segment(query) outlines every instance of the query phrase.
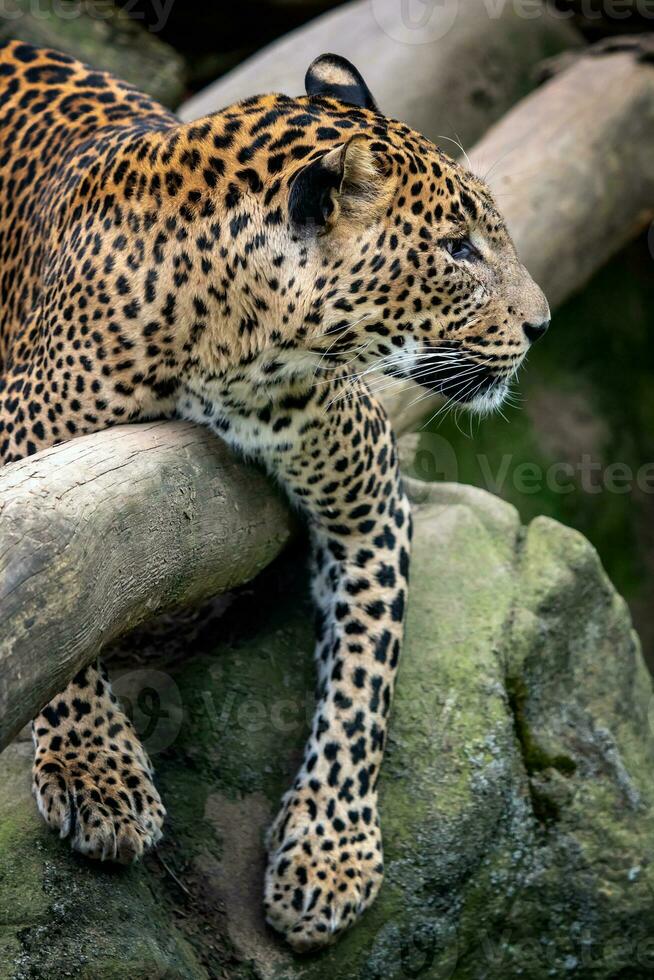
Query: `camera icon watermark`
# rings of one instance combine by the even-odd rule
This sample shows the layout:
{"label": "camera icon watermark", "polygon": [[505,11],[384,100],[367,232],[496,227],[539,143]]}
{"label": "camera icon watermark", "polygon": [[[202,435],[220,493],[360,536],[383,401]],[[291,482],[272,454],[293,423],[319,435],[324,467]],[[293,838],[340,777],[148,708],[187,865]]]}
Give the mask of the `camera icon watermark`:
{"label": "camera icon watermark", "polygon": [[458,482],[459,476],[459,468],[456,450],[446,437],[434,432],[424,432],[419,436],[405,437],[404,445],[410,454],[403,466],[405,474],[414,479],[429,483],[434,482]]}
{"label": "camera icon watermark", "polygon": [[[373,17],[381,29],[389,38],[400,43],[411,45],[427,44],[444,38],[454,26],[463,8],[463,0],[370,0]],[[545,4],[540,0],[483,0],[477,16],[486,16],[490,22],[510,17],[526,21],[547,17],[551,19],[569,20],[577,16],[583,21],[591,23],[604,20],[624,22],[631,18],[654,20],[654,0],[578,0],[575,6],[557,6],[553,4]]]}
{"label": "camera icon watermark", "polygon": [[178,686],[170,675],[159,670],[144,668],[125,672],[112,682],[112,687],[124,711],[133,724],[139,739],[149,754],[153,755],[170,747],[175,741],[180,731],[184,714],[182,699]]}
{"label": "camera icon watermark", "polygon": [[[591,496],[606,494],[619,495],[654,495],[654,461],[644,461],[637,467],[623,461],[603,461],[588,453],[581,453],[578,458],[540,463],[526,459],[512,453],[490,456],[484,452],[475,454],[466,461],[477,469],[477,485],[490,492],[511,499],[516,495],[529,497],[544,493],[562,495],[581,493]],[[402,469],[405,475],[426,484],[437,482],[456,483],[460,478],[460,468],[456,447],[445,437],[435,432],[425,432],[420,435],[404,436],[400,451]]]}

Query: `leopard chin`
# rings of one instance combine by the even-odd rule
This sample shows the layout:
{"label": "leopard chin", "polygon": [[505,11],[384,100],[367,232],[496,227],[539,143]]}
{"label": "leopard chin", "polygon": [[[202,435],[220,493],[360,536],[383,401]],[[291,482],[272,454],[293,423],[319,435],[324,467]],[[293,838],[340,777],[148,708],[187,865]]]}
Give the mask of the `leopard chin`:
{"label": "leopard chin", "polygon": [[505,400],[509,391],[509,384],[504,380],[498,380],[491,386],[471,400],[467,402],[463,402],[466,408],[474,414],[481,416],[486,416],[498,410]]}

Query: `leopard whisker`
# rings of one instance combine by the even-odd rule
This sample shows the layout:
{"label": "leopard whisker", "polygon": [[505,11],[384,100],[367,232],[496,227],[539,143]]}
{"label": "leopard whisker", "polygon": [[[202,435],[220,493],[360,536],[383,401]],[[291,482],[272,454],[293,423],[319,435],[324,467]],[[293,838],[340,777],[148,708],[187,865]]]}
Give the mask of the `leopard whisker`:
{"label": "leopard whisker", "polygon": [[[363,390],[378,394],[382,391],[395,387],[408,381],[416,381],[418,377],[428,374],[433,374],[434,368],[430,367],[418,375],[409,379],[402,376],[397,376],[391,379],[386,379],[386,383],[380,385],[373,382],[363,383],[363,375],[353,376],[343,391],[339,391],[325,406],[325,412],[342,397],[353,397],[356,393],[356,388],[363,384]],[[463,379],[470,375],[478,373],[478,365],[469,366],[459,375],[459,379]],[[451,370],[451,364],[442,365],[443,369]],[[432,392],[426,391],[423,396],[428,397]],[[378,381],[384,381],[384,377],[380,377]]]}
{"label": "leopard whisker", "polygon": [[445,140],[451,143],[457,147],[461,152],[465,158],[468,166],[468,169],[472,171],[472,164],[469,157],[458,137],[455,132],[456,139],[447,136],[441,135],[437,135],[435,139],[441,140]]}
{"label": "leopard whisker", "polygon": [[475,379],[471,379],[464,387],[448,397],[446,401],[420,428],[423,429],[442,414],[446,415],[448,409],[454,410],[459,400],[465,395],[470,398],[481,388],[483,381],[478,382],[476,387],[472,388]]}
{"label": "leopard whisker", "polygon": [[[352,382],[362,380],[370,375],[382,374],[390,367],[397,363],[401,363],[402,358],[398,356],[389,360],[390,354],[374,361],[373,363],[361,371],[346,375],[345,376],[350,378]],[[329,383],[335,379],[329,378],[324,381],[316,383],[319,384]]]}
{"label": "leopard whisker", "polygon": [[[413,382],[420,385],[420,379],[424,377],[432,377],[442,371],[451,371],[453,365],[449,364],[444,364],[436,367],[432,366],[427,366],[424,370],[412,373],[411,377],[395,376],[395,378],[379,385],[369,387],[376,394],[397,386],[397,385],[408,382]],[[456,378],[462,378],[472,374],[478,374],[478,365],[468,366]]]}

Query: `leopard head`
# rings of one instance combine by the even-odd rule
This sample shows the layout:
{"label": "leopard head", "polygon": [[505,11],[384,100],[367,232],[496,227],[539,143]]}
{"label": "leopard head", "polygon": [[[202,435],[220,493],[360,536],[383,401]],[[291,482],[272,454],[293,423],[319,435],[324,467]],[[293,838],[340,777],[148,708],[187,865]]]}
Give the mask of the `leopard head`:
{"label": "leopard head", "polygon": [[[356,371],[379,372],[415,380],[418,384],[480,409],[499,404],[531,344],[546,331],[550,316],[547,300],[520,261],[488,186],[409,127],[381,115],[359,72],[342,58],[328,55],[318,58],[307,71],[305,115],[296,138],[290,140],[284,228],[296,253],[295,270],[300,295],[294,333],[303,349],[316,353],[325,369],[339,363]],[[293,166],[293,146],[314,146],[301,166]],[[294,315],[286,308],[280,312],[292,323]]]}
{"label": "leopard head", "polygon": [[240,362],[268,381],[280,374],[341,370],[371,377],[380,373],[409,380],[481,411],[499,405],[531,344],[548,329],[550,314],[546,299],[521,262],[487,185],[411,128],[380,113],[360,73],[342,57],[324,54],[307,69],[305,97],[265,96],[249,99],[213,118],[212,133],[220,125],[219,140],[231,139],[234,165],[226,177],[228,193],[230,236],[223,249],[229,270],[229,311],[239,326]]}

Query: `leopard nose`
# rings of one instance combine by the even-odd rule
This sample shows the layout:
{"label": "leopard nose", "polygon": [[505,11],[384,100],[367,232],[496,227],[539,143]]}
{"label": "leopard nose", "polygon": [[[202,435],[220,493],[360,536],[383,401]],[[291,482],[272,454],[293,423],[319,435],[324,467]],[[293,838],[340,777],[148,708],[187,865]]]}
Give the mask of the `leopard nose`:
{"label": "leopard nose", "polygon": [[533,343],[542,337],[548,329],[550,324],[550,319],[537,323],[523,322],[523,329],[526,336],[530,343]]}

